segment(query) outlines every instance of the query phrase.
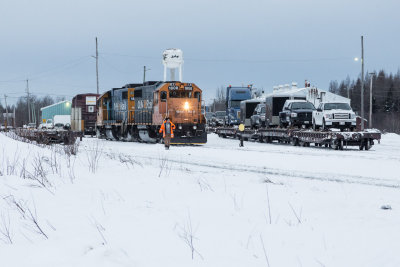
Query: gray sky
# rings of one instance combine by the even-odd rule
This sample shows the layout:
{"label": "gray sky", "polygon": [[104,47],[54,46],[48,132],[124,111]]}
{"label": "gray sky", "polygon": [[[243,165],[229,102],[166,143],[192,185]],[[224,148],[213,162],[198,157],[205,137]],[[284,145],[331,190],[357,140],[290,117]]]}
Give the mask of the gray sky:
{"label": "gray sky", "polygon": [[76,93],[96,92],[94,51],[95,47],[94,37],[99,37],[100,92],[132,82],[142,81],[143,65],[152,69],[147,73],[148,80],[162,80],[163,71],[161,56],[165,48],[181,48],[184,53],[184,81],[196,83],[203,89],[206,99],[214,97],[216,87],[231,85],[252,84],[267,91],[272,90],[272,86],[297,81],[301,86],[306,78],[319,88],[327,88],[330,81],[344,79],[347,75],[355,79],[360,73],[360,62],[354,62],[354,57],[360,57],[360,36],[365,35],[365,70],[382,69],[396,73],[400,66],[400,36],[397,32],[400,26],[400,0],[371,1],[367,0],[245,0],[173,0],[169,1],[155,0],[138,1],[132,0],[0,0],[0,93],[15,97],[23,94],[26,86],[24,80],[29,78],[31,93],[74,96]]}

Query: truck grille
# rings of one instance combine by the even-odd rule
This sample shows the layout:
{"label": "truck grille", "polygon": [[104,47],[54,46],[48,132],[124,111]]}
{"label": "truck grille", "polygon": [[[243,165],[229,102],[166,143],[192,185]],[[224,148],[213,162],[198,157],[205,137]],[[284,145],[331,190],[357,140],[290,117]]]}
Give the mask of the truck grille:
{"label": "truck grille", "polygon": [[298,119],[309,120],[311,121],[312,117],[312,112],[299,112],[298,115]]}
{"label": "truck grille", "polygon": [[349,118],[349,114],[345,113],[335,113],[333,117],[335,119],[347,119]]}

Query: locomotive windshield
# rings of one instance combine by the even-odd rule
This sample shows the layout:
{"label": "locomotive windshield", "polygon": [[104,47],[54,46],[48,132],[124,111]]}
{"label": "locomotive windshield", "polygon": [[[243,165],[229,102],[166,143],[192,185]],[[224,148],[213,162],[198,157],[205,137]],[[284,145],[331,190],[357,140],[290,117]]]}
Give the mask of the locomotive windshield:
{"label": "locomotive windshield", "polygon": [[170,91],[169,93],[169,97],[172,98],[192,98],[192,92],[190,91]]}

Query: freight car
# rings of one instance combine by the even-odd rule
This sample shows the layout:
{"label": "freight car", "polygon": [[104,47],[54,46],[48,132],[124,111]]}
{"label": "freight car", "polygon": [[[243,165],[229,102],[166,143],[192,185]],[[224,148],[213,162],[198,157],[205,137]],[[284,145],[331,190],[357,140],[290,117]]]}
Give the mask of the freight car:
{"label": "freight car", "polygon": [[97,118],[96,113],[97,115],[97,105],[96,105],[99,94],[88,93],[86,94],[79,94],[75,96],[72,100],[71,119],[71,129],[74,131],[79,131],[85,134],[95,135],[95,127]]}
{"label": "freight car", "polygon": [[250,129],[248,128],[241,131],[236,127],[220,127],[214,131],[222,138],[231,137],[246,140],[252,140],[261,142],[272,143],[273,141],[277,141],[282,144],[291,144],[294,146],[300,146],[309,147],[311,143],[321,147],[323,146],[338,150],[342,150],[346,147],[351,146],[358,146],[360,150],[369,150],[374,144],[374,140],[380,141],[381,137],[381,133],[377,130],[368,130],[357,132],[343,132],[330,130],[322,131],[316,131],[308,129],[290,128],[282,129],[284,128],[272,128]]}
{"label": "freight car", "polygon": [[139,84],[128,84],[120,88],[114,88],[106,92],[100,96],[97,102],[98,112],[97,111],[96,134],[99,138],[105,138],[113,140],[148,142],[157,142],[161,139],[158,131],[165,117],[169,117],[176,126],[171,144],[203,144],[207,142],[207,134],[205,130],[206,120],[201,108],[202,98],[202,90],[192,83],[151,81]]}

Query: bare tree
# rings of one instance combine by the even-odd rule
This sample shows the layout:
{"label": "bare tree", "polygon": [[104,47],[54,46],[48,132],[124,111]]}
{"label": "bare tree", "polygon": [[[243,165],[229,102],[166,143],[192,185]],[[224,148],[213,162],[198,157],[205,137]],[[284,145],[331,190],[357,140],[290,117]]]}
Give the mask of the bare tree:
{"label": "bare tree", "polygon": [[202,255],[197,251],[194,245],[194,240],[198,239],[194,236],[194,230],[192,226],[192,221],[189,212],[187,222],[182,226],[180,227],[181,233],[180,231],[179,236],[185,243],[190,249],[191,253],[191,257],[193,261],[194,257],[194,255],[197,254],[202,260],[204,259]]}
{"label": "bare tree", "polygon": [[4,241],[9,244],[12,244],[12,235],[10,225],[11,225],[10,221],[10,217],[8,213],[7,215],[3,213],[1,215],[1,220],[0,233],[3,237]]}

